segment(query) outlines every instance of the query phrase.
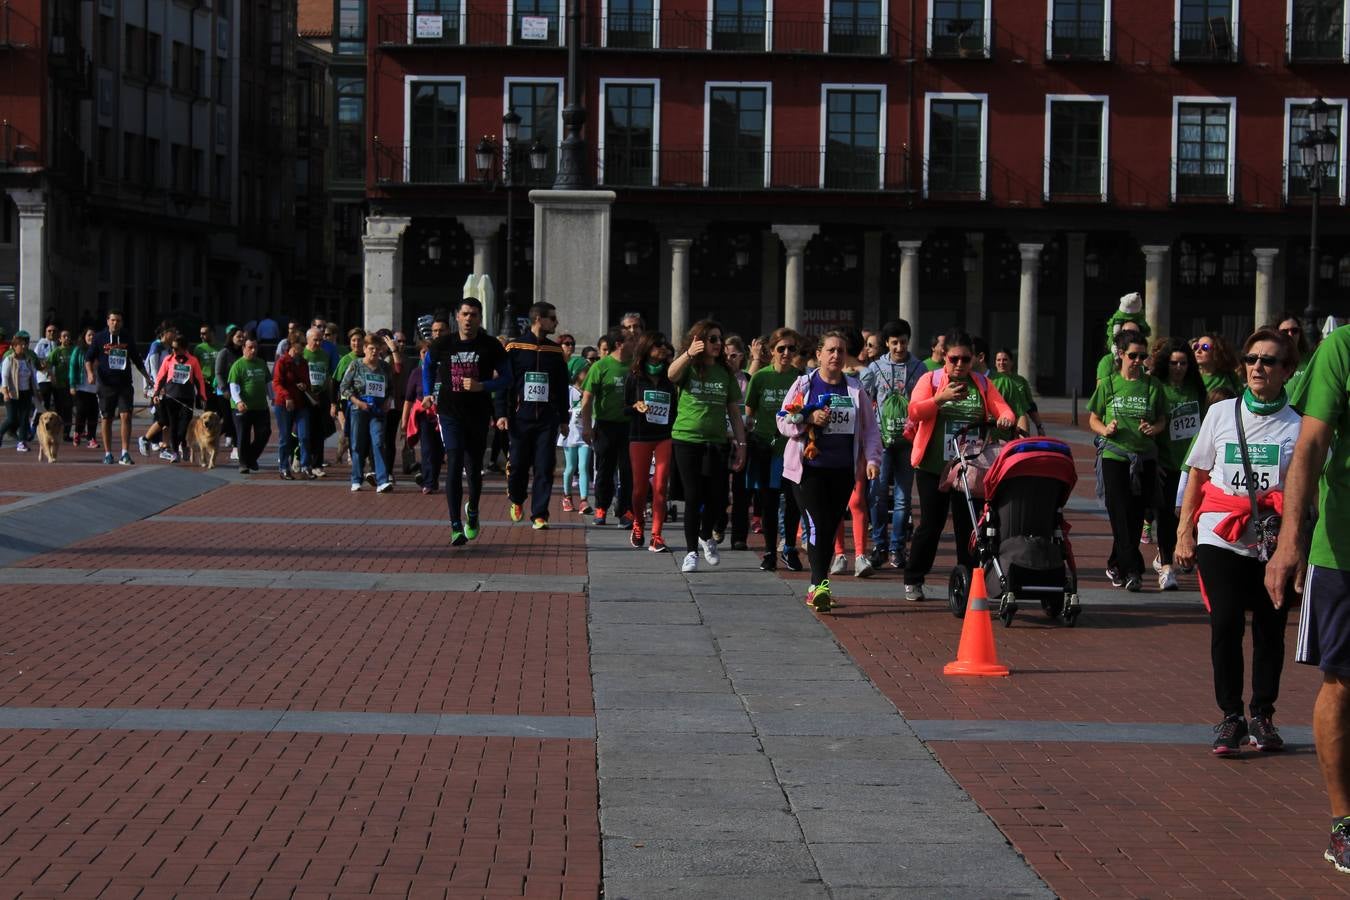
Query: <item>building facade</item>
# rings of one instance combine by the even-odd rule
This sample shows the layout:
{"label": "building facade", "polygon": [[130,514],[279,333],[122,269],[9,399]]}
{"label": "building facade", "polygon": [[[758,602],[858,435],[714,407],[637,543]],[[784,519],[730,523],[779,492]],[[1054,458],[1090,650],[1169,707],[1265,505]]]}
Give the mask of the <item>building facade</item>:
{"label": "building facade", "polygon": [[[1044,392],[1086,388],[1104,342],[1103,325],[1122,292],[1145,290],[1156,330],[1186,336],[1213,329],[1235,337],[1287,305],[1302,310],[1311,277],[1322,308],[1342,315],[1350,306],[1350,232],[1345,214],[1344,123],[1350,83],[1346,0],[1175,0],[1167,4],[1113,4],[1106,0],[1049,0],[1045,4],[970,0],[582,0],[579,48],[591,178],[617,194],[610,256],[612,312],[635,310],[674,330],[713,312],[731,329],[752,335],[784,321],[810,330],[845,321],[869,325],[903,312],[924,336],[956,323],[1016,349]],[[381,234],[401,233],[399,277],[406,317],[448,297],[474,268],[512,279],[524,303],[530,299],[528,205],[519,201],[513,259],[505,259],[499,162],[480,174],[474,152],[482,136],[500,137],[506,109],[521,116],[520,141],[541,140],[550,151],[543,184],[556,164],[567,63],[565,13],[556,1],[365,0],[368,95],[365,169],[372,216]],[[1308,265],[1309,189],[1296,149],[1315,97],[1326,98],[1340,146],[1321,189],[1321,254]]]}

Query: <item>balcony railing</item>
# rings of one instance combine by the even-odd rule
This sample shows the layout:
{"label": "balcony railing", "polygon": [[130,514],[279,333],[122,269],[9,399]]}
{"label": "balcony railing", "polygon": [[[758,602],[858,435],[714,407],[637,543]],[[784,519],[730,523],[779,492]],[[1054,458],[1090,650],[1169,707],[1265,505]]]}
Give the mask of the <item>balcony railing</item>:
{"label": "balcony railing", "polygon": [[563,45],[559,15],[534,16],[518,11],[510,16],[504,13],[491,13],[470,9],[463,13],[457,8],[448,8],[438,12],[382,14],[378,17],[376,39],[381,47],[431,47],[464,46],[497,47],[511,45],[527,47],[557,47]]}
{"label": "balcony railing", "polygon": [[[1311,202],[1312,194],[1308,186],[1309,182],[1304,166],[1297,161],[1284,164],[1284,190],[1286,202],[1291,205],[1302,205]],[[1338,160],[1337,162],[1324,166],[1320,191],[1321,200],[1337,201],[1342,196],[1342,187],[1340,173],[1341,168]]]}
{"label": "balcony railing", "polygon": [[928,20],[929,43],[927,53],[930,59],[954,59],[963,58],[986,59],[992,56],[993,19],[989,18],[973,18],[941,17]]}
{"label": "balcony railing", "polygon": [[1173,203],[1228,203],[1235,199],[1232,185],[1235,183],[1227,163],[1207,162],[1200,160],[1173,160],[1172,165]]}
{"label": "balcony railing", "polygon": [[1289,25],[1286,30],[1286,61],[1291,64],[1302,63],[1341,63],[1350,61],[1346,51],[1344,26],[1342,22],[1336,21],[1322,24],[1306,25]]}
{"label": "balcony railing", "polygon": [[1047,23],[1047,59],[1059,61],[1103,61],[1109,59],[1106,24],[1100,20],[1054,19]]}
{"label": "balcony railing", "polygon": [[1196,22],[1174,22],[1174,43],[1173,62],[1184,62],[1230,63],[1239,61],[1238,51],[1240,31],[1234,29],[1231,20],[1225,17],[1215,17],[1206,21]]}
{"label": "balcony railing", "polygon": [[467,183],[461,162],[466,159],[464,143],[431,147],[417,147],[406,145],[391,145],[377,143],[372,147],[376,181],[384,185],[407,185],[446,186]]}
{"label": "balcony railing", "polygon": [[9,0],[0,0],[0,50],[26,48],[36,43],[38,35],[37,26],[11,7]]}
{"label": "balcony railing", "polygon": [[1085,160],[1076,165],[1067,163],[1062,159],[1043,159],[1044,183],[1043,198],[1046,202],[1087,204],[1104,203],[1109,196],[1109,165],[1104,161],[1092,162]]}

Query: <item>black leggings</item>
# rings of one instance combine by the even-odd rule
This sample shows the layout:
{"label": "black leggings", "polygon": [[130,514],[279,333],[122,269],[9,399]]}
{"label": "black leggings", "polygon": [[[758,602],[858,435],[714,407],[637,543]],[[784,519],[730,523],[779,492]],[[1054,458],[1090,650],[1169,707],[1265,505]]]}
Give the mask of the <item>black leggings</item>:
{"label": "black leggings", "polygon": [[1144,563],[1139,545],[1145,510],[1153,501],[1157,488],[1157,473],[1156,462],[1151,460],[1140,464],[1140,493],[1133,492],[1129,471],[1129,463],[1103,458],[1101,462],[1104,495],[1113,538],[1113,548],[1108,560],[1108,567],[1116,568],[1126,580],[1132,576],[1143,577]]}
{"label": "black leggings", "polygon": [[795,547],[801,516],[795,489],[783,489],[791,485],[789,482],[778,488],[764,487],[769,484],[775,453],[769,444],[756,440],[750,444],[748,468],[750,472],[750,479],[759,485],[756,495],[763,528],[765,552],[773,554],[777,553],[779,496],[783,496],[785,504],[784,517],[785,547]]}
{"label": "black leggings", "polygon": [[99,421],[97,392],[77,391],[74,396],[74,432],[78,433],[87,440],[95,439],[95,432]]}
{"label": "black leggings", "polygon": [[186,440],[189,427],[192,420],[194,411],[190,400],[186,405],[180,401],[176,401],[166,396],[162,401],[167,419],[167,429],[169,436],[168,445],[174,453],[183,453],[186,449]]}
{"label": "black leggings", "polygon": [[1242,715],[1244,671],[1243,642],[1247,610],[1252,611],[1252,689],[1250,709],[1252,715],[1273,716],[1278,697],[1284,657],[1286,621],[1296,598],[1292,586],[1287,587],[1284,607],[1276,611],[1265,589],[1265,564],[1253,557],[1246,557],[1218,547],[1200,544],[1195,552],[1204,594],[1210,607],[1211,651],[1216,703],[1225,715]]}
{"label": "black leggings", "polygon": [[811,574],[810,583],[817,585],[828,579],[834,544],[834,537],[846,513],[855,482],[855,471],[852,466],[827,468],[804,465],[800,480],[794,487],[805,528],[805,539]]}
{"label": "black leggings", "polygon": [[[931,571],[950,510],[952,521],[958,562],[973,569],[976,560],[969,546],[973,525],[964,494],[958,490],[946,491],[939,490],[940,476],[917,468],[914,473],[921,519],[912,539],[910,555],[905,570],[905,584],[910,585],[923,585],[925,576]],[[977,511],[982,502],[976,499]]]}
{"label": "black leggings", "polygon": [[633,480],[628,444],[630,427],[628,422],[611,422],[596,419],[593,432],[593,446],[596,469],[595,492],[597,510],[604,510],[618,518],[630,511]]}
{"label": "black leggings", "polygon": [[1179,471],[1164,471],[1160,475],[1160,495],[1155,505],[1155,526],[1154,531],[1162,565],[1171,566],[1177,540],[1178,522],[1176,507],[1176,497],[1181,475]]}
{"label": "black leggings", "polygon": [[713,528],[727,503],[727,449],[726,445],[685,442],[674,439],[672,443],[674,462],[684,489],[685,512],[683,525],[687,552],[697,552],[699,539],[710,540]]}

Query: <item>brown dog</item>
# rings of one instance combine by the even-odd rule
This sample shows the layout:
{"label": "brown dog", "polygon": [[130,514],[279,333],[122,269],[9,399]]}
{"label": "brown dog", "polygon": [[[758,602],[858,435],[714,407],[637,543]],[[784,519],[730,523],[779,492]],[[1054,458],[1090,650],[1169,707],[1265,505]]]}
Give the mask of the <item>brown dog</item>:
{"label": "brown dog", "polygon": [[189,455],[189,462],[196,462],[199,457],[204,468],[214,469],[218,443],[221,432],[221,419],[217,413],[208,411],[192,421],[189,430],[187,439]]}
{"label": "brown dog", "polygon": [[344,456],[346,463],[350,464],[350,446],[346,427],[339,430],[336,460],[338,464],[344,462]]}
{"label": "brown dog", "polygon": [[50,463],[56,462],[63,431],[63,423],[58,414],[49,411],[41,414],[38,418],[36,428],[36,438],[38,445],[38,458],[41,462],[44,453]]}

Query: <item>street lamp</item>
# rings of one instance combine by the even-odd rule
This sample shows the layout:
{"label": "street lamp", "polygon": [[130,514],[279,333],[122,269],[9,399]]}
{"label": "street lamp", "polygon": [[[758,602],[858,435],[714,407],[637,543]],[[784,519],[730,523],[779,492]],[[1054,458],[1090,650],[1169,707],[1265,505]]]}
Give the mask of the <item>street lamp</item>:
{"label": "street lamp", "polygon": [[1305,332],[1314,343],[1320,338],[1319,322],[1320,312],[1317,307],[1316,292],[1319,272],[1318,215],[1324,174],[1327,166],[1335,162],[1337,145],[1337,134],[1329,127],[1330,107],[1318,96],[1308,108],[1308,124],[1305,134],[1298,142],[1300,160],[1312,199],[1307,296],[1306,306],[1303,313]]}
{"label": "street lamp", "polygon": [[[493,176],[493,165],[498,149],[495,139],[484,135],[475,148],[475,164],[481,177],[494,186],[499,183],[503,186],[507,200],[506,225],[507,229],[506,252],[507,262],[502,315],[507,319],[500,331],[513,332],[517,314],[514,281],[514,221],[515,169],[519,162],[517,155],[521,118],[512,107],[503,115],[502,132],[505,148],[502,160],[502,176],[499,182]],[[528,163],[531,170],[540,171],[547,166],[547,148],[537,136],[528,148]],[[500,323],[485,323],[490,329]]]}

